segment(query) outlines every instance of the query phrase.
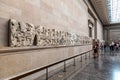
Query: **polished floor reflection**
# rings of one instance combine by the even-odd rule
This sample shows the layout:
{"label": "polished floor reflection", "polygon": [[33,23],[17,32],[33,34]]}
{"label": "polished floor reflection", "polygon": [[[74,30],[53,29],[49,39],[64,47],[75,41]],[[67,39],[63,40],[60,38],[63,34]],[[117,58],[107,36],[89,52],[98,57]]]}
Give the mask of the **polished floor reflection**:
{"label": "polished floor reflection", "polygon": [[70,79],[67,80],[120,80],[120,54],[119,52],[115,52],[110,54],[109,52],[105,52],[107,53],[103,53],[98,59],[95,59],[88,65],[82,70],[79,72],[74,76]]}

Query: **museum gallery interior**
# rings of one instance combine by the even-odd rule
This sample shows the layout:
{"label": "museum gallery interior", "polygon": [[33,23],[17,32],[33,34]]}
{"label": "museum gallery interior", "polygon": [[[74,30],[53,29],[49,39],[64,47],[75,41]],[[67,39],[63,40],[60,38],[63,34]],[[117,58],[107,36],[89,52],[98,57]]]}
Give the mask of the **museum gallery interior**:
{"label": "museum gallery interior", "polygon": [[0,0],[0,80],[119,80],[120,78],[120,4],[120,0]]}

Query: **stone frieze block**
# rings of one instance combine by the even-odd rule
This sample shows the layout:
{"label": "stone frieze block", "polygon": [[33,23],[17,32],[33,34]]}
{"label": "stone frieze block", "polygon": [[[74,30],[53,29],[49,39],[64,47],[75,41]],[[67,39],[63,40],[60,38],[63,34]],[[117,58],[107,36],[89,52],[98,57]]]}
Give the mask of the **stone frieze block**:
{"label": "stone frieze block", "polygon": [[10,19],[9,24],[10,29],[9,32],[10,35],[9,36],[10,42],[9,43],[11,47],[18,47],[31,46],[35,45],[33,46],[62,46],[60,45],[65,46],[83,45],[92,44],[92,39],[86,36],[82,36],[78,34],[62,31],[60,31],[53,29],[48,29],[42,26],[34,26],[33,24],[29,23],[20,22],[13,19]]}

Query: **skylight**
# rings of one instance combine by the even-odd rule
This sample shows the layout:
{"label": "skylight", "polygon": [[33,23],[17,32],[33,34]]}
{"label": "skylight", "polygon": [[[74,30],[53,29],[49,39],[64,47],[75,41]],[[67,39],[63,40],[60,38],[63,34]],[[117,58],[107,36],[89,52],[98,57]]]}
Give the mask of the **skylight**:
{"label": "skylight", "polygon": [[107,0],[108,2],[108,7],[109,17],[110,23],[120,23],[120,0]]}

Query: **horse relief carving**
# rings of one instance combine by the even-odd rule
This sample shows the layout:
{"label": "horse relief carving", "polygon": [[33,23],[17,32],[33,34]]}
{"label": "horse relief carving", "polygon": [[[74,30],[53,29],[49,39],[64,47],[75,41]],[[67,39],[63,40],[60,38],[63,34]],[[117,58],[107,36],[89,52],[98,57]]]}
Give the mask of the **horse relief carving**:
{"label": "horse relief carving", "polygon": [[73,33],[66,32],[62,31],[60,31],[53,29],[48,29],[42,26],[34,26],[33,24],[29,23],[20,22],[13,19],[10,19],[9,25],[10,27],[9,33],[10,32],[9,38],[10,36],[10,41],[9,43],[11,47],[16,47],[31,46],[35,45],[36,46],[62,46],[60,45],[67,46],[82,45],[92,44],[92,39],[86,36],[81,36],[77,34]]}
{"label": "horse relief carving", "polygon": [[33,42],[35,34],[35,29],[33,25],[33,24],[26,23],[15,21],[17,20],[11,19],[10,22],[10,46],[13,47],[28,46],[32,46],[33,44]]}

